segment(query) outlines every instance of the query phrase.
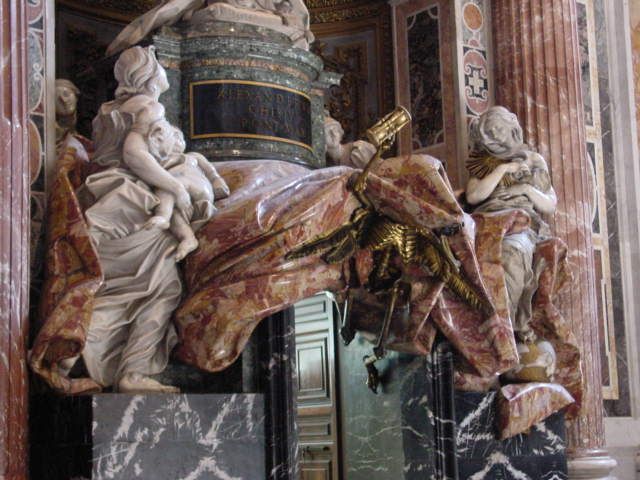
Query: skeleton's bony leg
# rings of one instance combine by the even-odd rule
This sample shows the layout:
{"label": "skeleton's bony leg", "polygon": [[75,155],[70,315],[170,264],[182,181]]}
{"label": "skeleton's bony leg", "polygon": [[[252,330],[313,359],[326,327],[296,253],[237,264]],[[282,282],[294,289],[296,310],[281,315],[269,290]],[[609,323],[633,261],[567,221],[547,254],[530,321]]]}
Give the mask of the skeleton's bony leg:
{"label": "skeleton's bony leg", "polygon": [[399,293],[400,287],[400,282],[396,280],[391,290],[391,295],[385,314],[382,327],[376,345],[373,350],[376,357],[379,358],[383,358],[385,354],[384,345],[388,337],[392,318]]}
{"label": "skeleton's bony leg", "polygon": [[340,330],[340,334],[346,347],[348,345],[349,345],[355,337],[355,332],[352,326],[351,321],[351,313],[353,298],[353,293],[351,289],[349,289],[347,295],[344,305],[343,316],[343,321],[342,326]]}
{"label": "skeleton's bony leg", "polygon": [[370,390],[376,393],[380,382],[379,377],[379,373],[374,363],[385,356],[385,352],[384,345],[388,337],[392,317],[400,290],[400,282],[396,281],[392,287],[390,300],[387,306],[383,323],[376,345],[373,350],[373,355],[363,357],[363,361],[367,370],[367,379],[366,383]]}

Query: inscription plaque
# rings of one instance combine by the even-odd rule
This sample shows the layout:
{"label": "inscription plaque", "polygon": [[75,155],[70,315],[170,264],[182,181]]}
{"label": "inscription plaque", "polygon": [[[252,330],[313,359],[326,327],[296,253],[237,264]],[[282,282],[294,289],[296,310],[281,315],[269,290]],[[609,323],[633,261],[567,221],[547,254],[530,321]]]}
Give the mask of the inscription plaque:
{"label": "inscription plaque", "polygon": [[190,135],[192,139],[217,138],[246,138],[284,142],[297,145],[312,151],[311,100],[307,94],[296,90],[272,84],[258,82],[235,80],[212,80],[190,83]]}

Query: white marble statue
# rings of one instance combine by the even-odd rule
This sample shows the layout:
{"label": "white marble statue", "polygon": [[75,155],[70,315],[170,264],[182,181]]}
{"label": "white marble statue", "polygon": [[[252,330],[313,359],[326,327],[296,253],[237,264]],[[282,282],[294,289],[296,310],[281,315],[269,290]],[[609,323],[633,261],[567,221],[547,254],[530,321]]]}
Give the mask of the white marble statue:
{"label": "white marble statue", "polygon": [[68,134],[76,134],[77,112],[78,97],[81,91],[70,81],[65,79],[56,79],[55,84],[56,129],[56,144],[59,145],[64,141]]}
{"label": "white marble statue", "polygon": [[339,122],[330,116],[328,112],[325,112],[325,120],[324,124],[326,144],[326,152],[329,159],[333,164],[353,167],[355,168],[364,169],[376,152],[376,148],[370,143],[362,140],[358,140],[354,142],[342,143],[344,135],[344,130]]}
{"label": "white marble statue", "polygon": [[212,21],[221,21],[250,24],[255,26],[264,27],[286,34],[291,40],[293,45],[307,50],[314,37],[310,30],[310,20],[309,11],[302,0],[164,0],[156,7],[132,21],[107,48],[107,56],[113,55],[140,42],[150,33],[161,26],[171,25],[181,20],[189,21],[196,25],[202,25]]}
{"label": "white marble statue", "polygon": [[471,155],[467,165],[470,176],[466,191],[466,201],[474,207],[474,212],[492,212],[515,208],[524,210],[531,218],[531,227],[523,232],[504,236],[502,261],[506,276],[510,313],[515,332],[521,341],[529,344],[537,339],[530,325],[533,294],[537,289],[540,272],[543,265],[534,263],[533,255],[538,241],[549,235],[549,228],[540,215],[554,213],[557,202],[545,159],[523,143],[523,133],[516,116],[503,107],[497,106],[492,108],[470,124]]}
{"label": "white marble statue", "polygon": [[[118,85],[114,100],[103,104],[93,122],[93,138],[95,150],[91,160],[100,169],[85,180],[83,197],[88,198],[85,215],[92,241],[96,248],[105,280],[95,298],[92,316],[82,356],[91,378],[99,384],[123,392],[176,392],[176,388],[162,384],[151,377],[165,370],[172,349],[177,344],[177,336],[170,318],[181,300],[182,286],[176,260],[194,247],[193,230],[213,215],[213,188],[222,195],[228,192],[223,182],[198,154],[184,153],[184,139],[166,122],[164,108],[157,100],[169,86],[165,72],[156,59],[153,48],[133,47],[122,53],[115,66],[115,75]],[[76,359],[70,359],[63,367],[69,369]]]}

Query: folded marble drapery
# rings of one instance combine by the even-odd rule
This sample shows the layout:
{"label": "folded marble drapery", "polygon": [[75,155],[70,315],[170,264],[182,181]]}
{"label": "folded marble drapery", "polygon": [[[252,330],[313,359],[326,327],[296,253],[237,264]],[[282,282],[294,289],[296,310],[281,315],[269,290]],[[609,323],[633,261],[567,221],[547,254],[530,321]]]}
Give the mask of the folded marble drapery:
{"label": "folded marble drapery", "polygon": [[[552,413],[570,404],[567,411],[569,419],[576,414],[582,404],[583,381],[579,351],[574,334],[555,304],[557,298],[570,283],[571,273],[567,256],[567,247],[561,239],[552,237],[539,241],[535,246],[533,263],[542,265],[537,289],[533,297],[531,326],[538,335],[551,343],[556,353],[556,371],[553,384],[535,383],[514,384],[501,387],[499,397],[500,431],[502,439],[527,431],[531,426]],[[473,217],[476,229],[475,250],[482,274],[499,317],[508,319],[509,313],[505,273],[502,263],[502,247],[505,236],[519,233],[529,228],[530,217],[524,210],[512,209],[489,213],[475,213]],[[463,361],[459,361],[456,376],[456,388],[473,391],[484,390],[497,387],[496,379],[492,382],[490,377],[479,375]]]}
{"label": "folded marble drapery", "polygon": [[[216,203],[217,211],[212,219],[198,231],[199,249],[186,259],[184,271],[186,288],[182,302],[173,317],[180,341],[173,353],[182,360],[208,371],[221,371],[236,359],[260,320],[324,289],[339,292],[356,283],[365,284],[373,267],[371,252],[362,251],[341,263],[327,265],[318,254],[287,261],[286,254],[307,241],[345,225],[361,205],[349,187],[358,171],[344,166],[311,171],[297,165],[276,161],[217,162],[216,169],[230,187],[231,196]],[[396,221],[431,230],[458,225],[465,226],[449,238],[449,244],[460,265],[460,269],[479,294],[495,305],[495,313],[487,318],[447,290],[420,265],[406,265],[404,275],[411,281],[410,316],[394,315],[388,347],[416,354],[429,353],[436,330],[440,330],[458,350],[460,361],[459,387],[481,389],[496,382],[497,376],[516,365],[518,359],[507,309],[499,246],[504,235],[529,224],[524,211],[478,216],[475,223],[462,211],[438,161],[423,155],[386,159],[369,175],[366,192],[376,210]],[[84,347],[96,292],[103,281],[101,267],[74,191],[79,185],[77,170],[82,166],[82,150],[68,146],[52,190],[52,215],[49,220],[47,279],[42,311],[44,323],[32,349],[31,366],[57,391],[70,394],[95,389],[98,385],[90,379],[69,379],[56,368],[61,360],[78,355]],[[565,251],[556,240],[540,246],[535,254],[548,256],[547,264],[535,302],[535,326],[554,333],[560,368],[559,380],[579,400],[580,381],[577,351],[571,342],[570,333],[553,305],[563,275]],[[380,316],[374,308],[359,308],[369,314],[373,332]],[[377,303],[363,289],[358,297],[360,306]],[[528,418],[539,421],[541,408],[531,411]],[[359,320],[362,330],[367,330],[367,314]],[[526,421],[516,427],[528,429]],[[512,396],[522,403],[523,396]]]}
{"label": "folded marble drapery", "polygon": [[71,379],[57,368],[62,360],[80,355],[84,347],[94,305],[95,295],[103,281],[103,273],[95,247],[92,243],[80,203],[75,192],[84,182],[89,160],[84,146],[70,135],[60,150],[55,177],[50,189],[46,235],[45,277],[40,306],[40,317],[42,324],[30,353],[29,361],[31,368],[55,390],[62,393],[71,394],[99,391],[101,387],[91,378]]}

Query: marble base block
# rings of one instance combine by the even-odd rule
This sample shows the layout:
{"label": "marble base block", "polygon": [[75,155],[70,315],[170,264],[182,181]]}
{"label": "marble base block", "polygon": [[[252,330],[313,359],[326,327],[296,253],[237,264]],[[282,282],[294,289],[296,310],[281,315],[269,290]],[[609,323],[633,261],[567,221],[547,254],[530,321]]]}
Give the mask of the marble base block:
{"label": "marble base block", "polygon": [[40,480],[180,480],[239,479],[244,480],[267,479],[267,457],[270,453],[265,414],[265,394],[152,394],[144,395],[103,394],[94,396],[58,397],[48,395],[34,395],[31,400],[30,459],[30,478]]}
{"label": "marble base block", "polygon": [[458,473],[460,479],[489,480],[497,479],[518,480],[526,478],[544,480],[562,480],[568,478],[567,467],[564,415],[560,413],[554,414],[543,422],[533,426],[528,434],[519,435],[503,441],[498,440],[495,428],[496,392],[480,393],[456,392],[456,450],[458,461]]}
{"label": "marble base block", "polygon": [[200,480],[219,478],[258,479],[266,478],[264,415],[264,400],[262,394],[212,395],[179,394],[173,395],[133,395],[107,394],[93,396],[93,422],[92,426],[93,448],[93,480],[132,479],[177,480],[181,479]]}

